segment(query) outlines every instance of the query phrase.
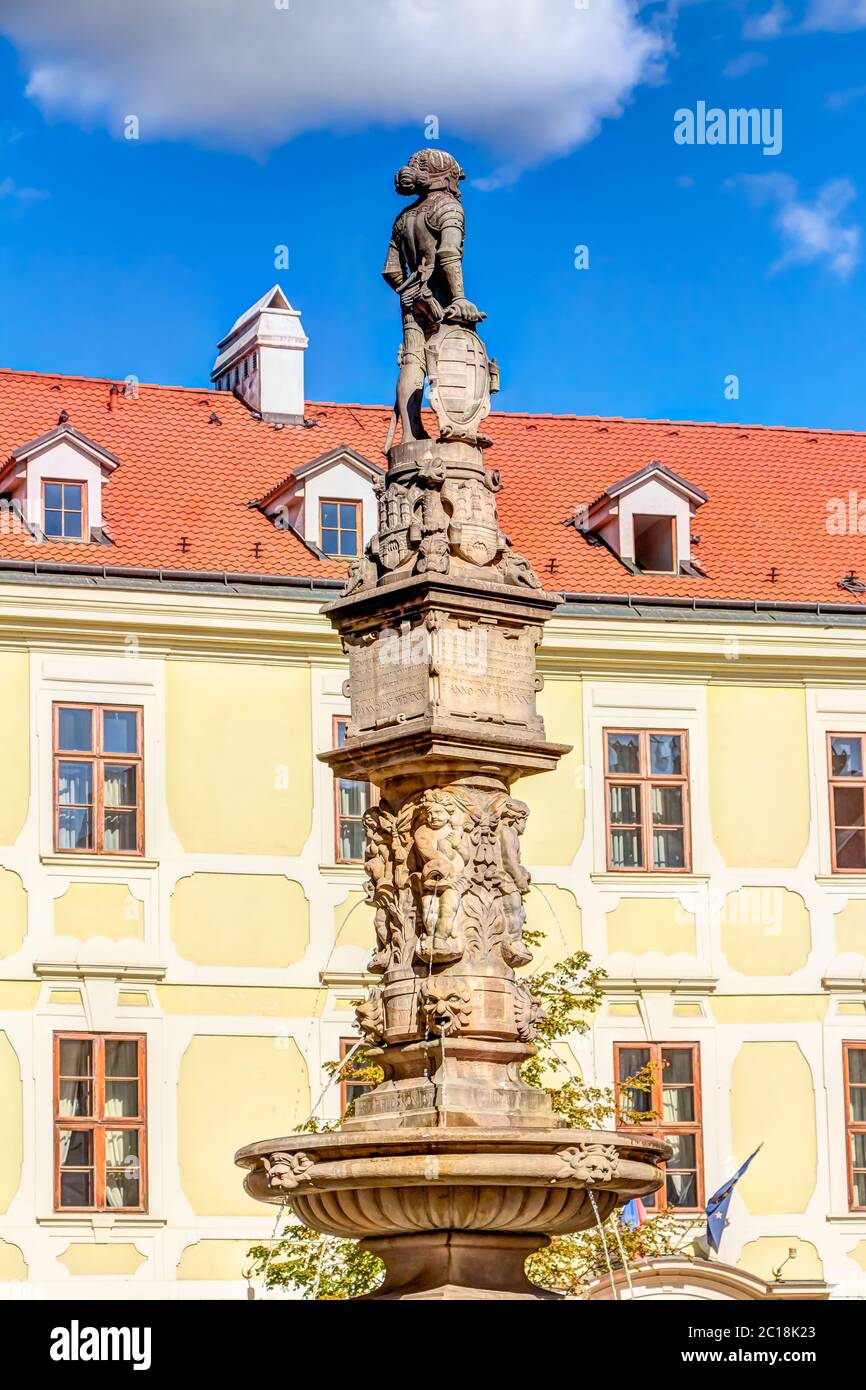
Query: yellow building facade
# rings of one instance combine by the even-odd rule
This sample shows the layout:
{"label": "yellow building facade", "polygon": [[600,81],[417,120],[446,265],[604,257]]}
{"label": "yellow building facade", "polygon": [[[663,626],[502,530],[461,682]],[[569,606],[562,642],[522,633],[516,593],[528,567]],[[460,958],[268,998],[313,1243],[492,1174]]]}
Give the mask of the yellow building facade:
{"label": "yellow building facade", "polygon": [[[0,1275],[7,1296],[242,1297],[248,1247],[272,1234],[274,1213],[246,1196],[232,1154],[252,1137],[286,1133],[312,1114],[335,1118],[341,1104],[323,1069],[354,1031],[353,1007],[364,991],[372,934],[360,864],[337,863],[332,775],[315,755],[333,745],[335,720],[348,712],[345,659],[319,608],[326,593],[254,592],[251,586],[66,584],[5,576],[0,593],[0,700],[6,731],[0,775]],[[572,1040],[572,1065],[588,1082],[614,1083],[616,1049],[687,1044],[695,1057],[702,1195],[706,1199],[761,1144],[734,1197],[721,1257],[762,1278],[825,1279],[838,1297],[862,1296],[866,1274],[866,1210],[852,1210],[847,1045],[866,1047],[866,874],[833,873],[827,737],[866,733],[862,630],[851,622],[621,610],[612,605],[568,604],[550,621],[539,663],[546,683],[539,699],[550,739],[573,746],[554,773],[517,786],[531,809],[523,856],[532,871],[528,924],[545,932],[541,965],[583,946],[607,972],[603,1003],[590,1034]],[[146,1053],[146,1211],[65,1211],[56,1202],[55,1036],[140,1036]],[[54,831],[54,711],[60,706],[142,710],[143,841],[140,854],[58,853]],[[605,741],[610,730],[677,732],[687,739],[688,872],[639,871],[610,867]]]}

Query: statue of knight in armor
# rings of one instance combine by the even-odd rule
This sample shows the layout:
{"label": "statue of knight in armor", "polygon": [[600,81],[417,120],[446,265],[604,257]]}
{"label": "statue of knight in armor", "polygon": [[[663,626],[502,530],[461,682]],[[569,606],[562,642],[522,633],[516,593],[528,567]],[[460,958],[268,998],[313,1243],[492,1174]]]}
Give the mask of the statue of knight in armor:
{"label": "statue of knight in armor", "polygon": [[[390,449],[399,417],[403,441],[428,439],[420,414],[425,375],[431,378],[431,401],[438,414],[443,438],[469,437],[474,443],[477,418],[489,411],[489,391],[498,389],[498,368],[488,360],[484,347],[473,328],[486,317],[464,294],[462,261],[466,220],[458,186],[465,174],[456,160],[444,150],[426,149],[416,153],[395,175],[396,192],[416,200],[395,219],[382,277],[400,296],[404,324],[395,410],[385,449]],[[458,390],[469,395],[469,418],[464,408],[457,423],[453,418],[454,381],[450,381],[450,394],[437,391],[438,353],[447,325],[463,331],[467,344],[450,343],[445,355],[446,372],[456,364],[458,378],[466,358],[465,382],[457,381]]]}

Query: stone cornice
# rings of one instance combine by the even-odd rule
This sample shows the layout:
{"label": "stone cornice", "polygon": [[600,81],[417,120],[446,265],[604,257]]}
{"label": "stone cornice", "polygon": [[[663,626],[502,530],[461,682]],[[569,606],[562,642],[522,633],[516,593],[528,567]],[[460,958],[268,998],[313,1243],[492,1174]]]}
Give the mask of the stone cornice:
{"label": "stone cornice", "polygon": [[77,586],[8,585],[0,589],[0,646],[22,647],[46,643],[59,650],[128,655],[131,637],[140,644],[137,654],[147,658],[174,654],[210,656],[224,654],[234,659],[307,661],[313,655],[343,663],[338,639],[320,615],[318,600],[276,597],[271,592],[248,597],[228,592],[224,595],[167,592],[157,589],[82,589]]}
{"label": "stone cornice", "polygon": [[735,683],[747,678],[800,684],[811,679],[826,681],[828,675],[840,683],[862,684],[862,665],[866,631],[860,624],[833,626],[816,620],[812,626],[776,618],[767,623],[749,622],[747,616],[714,619],[709,615],[694,615],[688,623],[657,617],[639,619],[606,615],[580,615],[558,612],[548,624],[537,664],[547,677],[574,672],[575,665],[592,678],[639,679],[663,678],[669,681]]}
{"label": "stone cornice", "polygon": [[118,982],[159,983],[163,981],[167,970],[165,965],[144,962],[124,963],[77,961],[70,962],[56,961],[36,961],[33,966],[33,973],[40,979],[51,981],[83,980],[89,978],[114,980]]}
{"label": "stone cornice", "polygon": [[[343,660],[338,641],[319,609],[332,595],[249,586],[244,592],[237,586],[88,585],[82,582],[12,581],[6,578],[0,588],[0,646],[18,648],[45,643],[59,650],[127,654],[131,636],[139,641],[141,656],[183,655],[269,661]],[[692,614],[688,622],[672,621],[670,617],[578,613],[559,610],[548,623],[537,664],[548,678],[580,672],[596,678],[735,683],[743,679],[802,684],[811,680],[862,685],[865,629],[857,622],[834,624],[816,617],[812,623],[786,621],[782,614],[763,622],[749,621],[749,615]]]}
{"label": "stone cornice", "polygon": [[333,989],[351,989],[366,988],[376,982],[376,976],[366,971],[344,971],[323,969],[319,975],[320,981],[323,986]]}
{"label": "stone cornice", "polygon": [[658,976],[609,977],[600,982],[600,989],[605,993],[615,993],[632,994],[650,991],[696,994],[706,994],[715,992],[718,984],[718,977],[700,976],[691,977],[673,976],[668,977]]}

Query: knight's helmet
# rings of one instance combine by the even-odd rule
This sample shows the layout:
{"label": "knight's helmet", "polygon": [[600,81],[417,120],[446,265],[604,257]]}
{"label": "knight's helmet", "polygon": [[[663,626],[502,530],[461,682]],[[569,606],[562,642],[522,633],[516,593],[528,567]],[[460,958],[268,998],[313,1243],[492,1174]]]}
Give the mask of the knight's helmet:
{"label": "knight's helmet", "polygon": [[455,158],[446,151],[438,148],[426,148],[413,154],[406,166],[401,167],[395,176],[395,188],[403,195],[444,190],[459,198],[459,182],[465,178],[465,173]]}

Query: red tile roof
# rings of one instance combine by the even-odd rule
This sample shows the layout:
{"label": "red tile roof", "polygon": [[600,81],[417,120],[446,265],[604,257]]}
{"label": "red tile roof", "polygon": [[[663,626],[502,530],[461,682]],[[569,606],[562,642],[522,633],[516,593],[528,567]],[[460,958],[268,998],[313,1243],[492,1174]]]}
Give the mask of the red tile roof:
{"label": "red tile roof", "polygon": [[[828,532],[828,504],[854,491],[866,498],[866,433],[757,426],[499,413],[485,423],[495,443],[486,460],[502,472],[504,487],[498,498],[501,522],[517,550],[529,556],[549,589],[598,595],[660,596],[864,606],[866,598],[837,587],[850,572],[866,580],[866,536]],[[275,427],[254,418],[243,404],[225,392],[141,384],[136,399],[114,392],[111,381],[0,370],[0,470],[19,446],[53,429],[64,410],[71,426],[117,456],[121,463],[104,487],[103,508],[110,546],[52,542],[36,544],[26,536],[0,533],[0,559],[185,571],[209,571],[306,577],[340,577],[345,567],[320,560],[291,532],[277,530],[251,503],[276,487],[293,469],[343,444],[379,465],[390,412],[388,407],[308,403],[308,426]],[[612,554],[563,523],[610,485],[655,459],[708,493],[694,520],[693,556],[707,578],[630,575]]]}

